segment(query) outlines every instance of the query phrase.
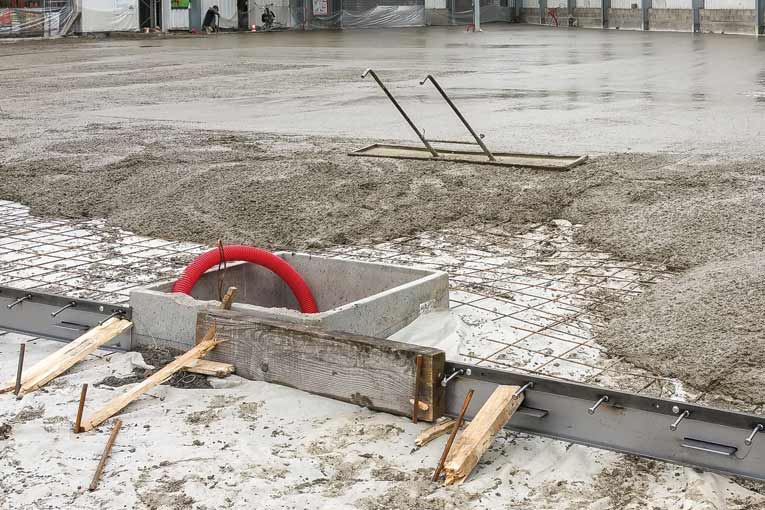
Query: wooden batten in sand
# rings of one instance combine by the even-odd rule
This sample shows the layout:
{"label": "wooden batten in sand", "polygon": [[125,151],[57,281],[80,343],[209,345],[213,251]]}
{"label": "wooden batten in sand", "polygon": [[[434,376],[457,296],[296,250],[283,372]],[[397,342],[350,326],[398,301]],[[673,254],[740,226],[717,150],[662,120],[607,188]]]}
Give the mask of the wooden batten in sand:
{"label": "wooden batten in sand", "polygon": [[224,363],[201,359],[194,359],[182,368],[186,372],[202,375],[211,376],[222,378],[232,374],[235,370],[234,366],[228,363]]}
{"label": "wooden batten in sand", "polygon": [[450,433],[457,422],[451,418],[443,417],[432,426],[420,433],[415,440],[415,444],[417,447],[421,447],[429,443],[440,436]]}
{"label": "wooden batten in sand", "polygon": [[200,358],[219,344],[221,340],[214,338],[204,340],[149,377],[126,392],[114,398],[103,408],[84,420],[81,429],[83,431],[89,431],[117,413],[149,390],[161,384],[186,366],[190,361]]}
{"label": "wooden batten in sand", "polygon": [[440,384],[444,371],[445,353],[437,349],[365,336],[336,332],[326,332],[302,326],[265,320],[238,311],[209,310],[199,312],[197,324],[197,338],[204,336],[213,323],[217,326],[216,337],[225,341],[210,354],[210,359],[233,364],[238,375],[250,379],[286,385],[312,393],[394,414],[411,416],[413,409],[413,389],[415,385],[416,357],[422,355],[422,366],[417,397],[420,421],[433,421],[444,414],[444,390]]}
{"label": "wooden batten in sand", "polygon": [[[33,366],[23,371],[19,396],[35,391],[63,373],[103,345],[126,331],[132,326],[132,321],[116,318],[111,318],[102,325],[96,326],[55,352],[40,361]],[[16,383],[15,379],[5,382],[0,388],[0,393],[11,391],[15,388]]]}
{"label": "wooden batten in sand", "polygon": [[507,423],[525,398],[522,392],[516,395],[519,386],[498,386],[460,436],[446,459],[443,470],[446,485],[463,482],[479,462],[480,458],[488,449],[493,441],[496,434]]}

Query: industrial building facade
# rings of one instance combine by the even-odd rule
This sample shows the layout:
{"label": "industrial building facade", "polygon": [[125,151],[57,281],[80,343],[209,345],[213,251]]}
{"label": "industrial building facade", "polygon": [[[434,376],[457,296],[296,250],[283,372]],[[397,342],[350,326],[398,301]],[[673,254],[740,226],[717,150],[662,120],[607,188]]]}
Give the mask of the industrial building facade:
{"label": "industrial building facade", "polygon": [[[0,0],[0,37],[55,36],[73,33],[122,32],[152,29],[188,31],[194,24],[193,20],[214,4],[220,8],[220,28],[226,30],[260,30],[262,9],[267,5],[276,14],[276,28],[297,30],[379,28],[470,24],[473,19],[473,0],[275,0],[258,2],[253,0]],[[765,0],[480,0],[481,22],[514,22],[548,25],[639,30],[677,31],[756,35],[765,34]]]}

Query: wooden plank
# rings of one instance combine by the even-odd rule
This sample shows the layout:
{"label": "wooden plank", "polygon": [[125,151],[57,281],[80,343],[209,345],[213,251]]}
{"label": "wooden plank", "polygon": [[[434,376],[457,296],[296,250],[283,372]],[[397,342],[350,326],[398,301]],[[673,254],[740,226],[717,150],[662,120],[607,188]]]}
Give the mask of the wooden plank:
{"label": "wooden plank", "polygon": [[235,367],[228,363],[224,363],[201,359],[196,359],[191,361],[182,369],[186,372],[222,378],[234,373]]}
{"label": "wooden plank", "polygon": [[443,418],[432,426],[420,433],[415,440],[415,444],[417,447],[421,447],[427,444],[437,438],[448,433],[450,433],[456,422],[451,418]]}
{"label": "wooden plank", "polygon": [[[37,363],[25,372],[22,378],[22,384],[19,394],[20,396],[40,388],[51,380],[60,375],[103,345],[132,327],[132,322],[124,319],[113,318],[101,325],[91,329],[77,339],[58,350]],[[7,392],[14,388],[15,381],[5,383],[0,389],[0,393]]]}
{"label": "wooden plank", "polygon": [[481,457],[488,449],[498,431],[506,424],[522,402],[524,397],[523,393],[515,394],[519,387],[515,386],[500,385],[495,390],[460,436],[454,448],[450,453],[444,465],[445,483],[449,485],[463,482],[478,463]]}
{"label": "wooden plank", "polygon": [[234,364],[238,375],[250,379],[282,384],[313,393],[399,415],[411,415],[415,372],[415,361],[417,354],[423,357],[417,401],[428,406],[418,417],[425,421],[432,421],[443,415],[444,391],[440,383],[444,373],[445,353],[438,349],[382,339],[344,333],[320,331],[314,328],[266,320],[238,311],[209,310],[198,313],[197,336],[203,335],[213,323],[217,325],[217,337],[228,340],[212,353],[210,359]]}
{"label": "wooden plank", "polygon": [[140,383],[123,394],[112,399],[107,405],[85,421],[82,427],[82,431],[89,431],[120,411],[143,394],[167,380],[176,372],[180,370],[191,360],[203,356],[221,342],[218,338],[213,338],[200,343]]}
{"label": "wooden plank", "polygon": [[[22,380],[22,384],[27,380],[38,376],[42,372],[65,357],[69,356],[71,352],[76,350],[90,341],[90,336],[97,328],[101,328],[119,319],[112,319],[103,325],[90,330],[76,339],[64,345],[64,346],[24,371]],[[0,393],[11,391],[15,384],[15,380],[8,380],[0,386]]]}

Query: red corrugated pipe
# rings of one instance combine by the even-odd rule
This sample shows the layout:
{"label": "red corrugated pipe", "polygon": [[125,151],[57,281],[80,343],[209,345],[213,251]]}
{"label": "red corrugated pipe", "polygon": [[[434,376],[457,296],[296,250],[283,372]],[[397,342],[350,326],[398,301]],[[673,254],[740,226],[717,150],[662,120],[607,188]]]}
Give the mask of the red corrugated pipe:
{"label": "red corrugated pipe", "polygon": [[200,255],[189,264],[174,285],[172,291],[189,295],[199,278],[209,269],[221,263],[221,251],[227,262],[245,261],[265,267],[276,274],[289,286],[297,300],[303,313],[318,313],[318,308],[314,298],[308,286],[300,275],[291,265],[281,258],[267,251],[253,247],[241,245],[226,245],[223,249],[217,248],[212,249]]}

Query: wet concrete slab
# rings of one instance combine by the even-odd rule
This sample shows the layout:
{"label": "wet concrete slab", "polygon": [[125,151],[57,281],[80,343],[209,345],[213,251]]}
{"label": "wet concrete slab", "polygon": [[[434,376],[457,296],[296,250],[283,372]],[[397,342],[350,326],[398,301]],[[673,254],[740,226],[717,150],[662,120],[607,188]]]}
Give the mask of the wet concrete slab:
{"label": "wet concrete slab", "polygon": [[[760,140],[765,124],[765,42],[749,37],[568,29],[491,23],[482,34],[465,33],[460,27],[332,32],[224,35],[213,38],[98,43],[100,61],[110,74],[150,63],[178,68],[178,79],[193,85],[194,95],[180,93],[174,100],[151,101],[151,87],[144,103],[82,111],[82,120],[148,120],[197,125],[201,128],[363,138],[378,140],[417,140],[373,80],[359,77],[368,66],[376,70],[427,136],[437,138],[470,137],[433,88],[418,83],[428,72],[433,74],[495,150],[538,152],[681,151],[762,154]],[[92,50],[61,46],[59,58],[80,57]],[[147,85],[127,82],[110,90],[131,93],[130,88]],[[222,67],[219,74],[201,76],[198,71],[213,65]],[[263,63],[275,65],[273,70],[263,71]]]}

